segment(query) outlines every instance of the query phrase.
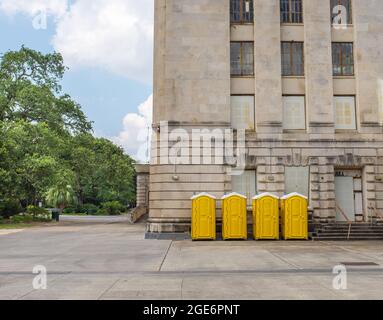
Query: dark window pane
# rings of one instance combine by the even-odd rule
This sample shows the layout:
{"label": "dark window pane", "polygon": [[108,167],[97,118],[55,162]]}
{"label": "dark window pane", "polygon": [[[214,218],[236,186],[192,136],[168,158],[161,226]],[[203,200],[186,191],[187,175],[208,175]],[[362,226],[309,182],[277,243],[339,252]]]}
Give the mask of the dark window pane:
{"label": "dark window pane", "polygon": [[234,23],[252,23],[254,19],[254,0],[230,0],[230,10],[231,22]]}
{"label": "dark window pane", "polygon": [[304,67],[303,46],[303,42],[282,42],[281,48],[282,56],[282,76],[304,76]]}
{"label": "dark window pane", "polygon": [[333,76],[350,76],[354,74],[354,62],[353,43],[333,43],[332,46],[333,68]]}
{"label": "dark window pane", "polygon": [[254,64],[254,47],[253,43],[243,43],[242,49],[243,53],[242,52],[243,57],[242,74],[243,75],[252,75],[254,70],[253,66]]}
{"label": "dark window pane", "polygon": [[302,0],[280,0],[281,20],[282,23],[302,23],[303,21],[303,13]]}
{"label": "dark window pane", "polygon": [[235,76],[239,76],[254,75],[254,44],[251,42],[231,42],[231,75]]}
{"label": "dark window pane", "polygon": [[241,75],[241,44],[239,43],[231,43],[231,74],[234,75]]}
{"label": "dark window pane", "polygon": [[293,56],[292,58],[293,62],[293,74],[296,75],[300,75],[300,76],[304,74],[303,69],[304,71],[303,62],[303,44],[301,43],[294,43],[292,44],[293,48],[292,52]]}
{"label": "dark window pane", "polygon": [[291,75],[291,60],[290,43],[286,42],[282,42],[282,48],[281,46],[282,54],[282,73],[284,76],[288,76]]}
{"label": "dark window pane", "polygon": [[231,22],[240,22],[241,18],[240,7],[240,1],[236,0],[231,0],[230,6]]}
{"label": "dark window pane", "polygon": [[243,22],[249,22],[247,23],[253,22],[254,18],[254,13],[253,0],[241,0],[243,1],[242,6],[243,10],[242,11],[242,18]]}
{"label": "dark window pane", "polygon": [[281,21],[282,23],[286,23],[289,22],[289,0],[282,0],[280,1],[281,15]]}
{"label": "dark window pane", "polygon": [[336,77],[337,76],[342,74],[341,69],[341,47],[337,44],[334,43],[332,46],[333,66],[333,73]]}

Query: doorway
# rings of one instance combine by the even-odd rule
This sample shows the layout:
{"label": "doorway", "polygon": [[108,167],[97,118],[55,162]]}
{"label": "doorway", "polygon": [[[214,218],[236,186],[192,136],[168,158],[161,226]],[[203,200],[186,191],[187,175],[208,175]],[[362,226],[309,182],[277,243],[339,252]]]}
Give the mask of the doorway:
{"label": "doorway", "polygon": [[[336,170],[335,177],[335,192],[337,209],[336,212],[336,221],[343,222],[349,220],[355,222],[358,216],[363,216],[364,212],[363,207],[363,197],[362,170]],[[345,217],[347,215],[347,219]]]}

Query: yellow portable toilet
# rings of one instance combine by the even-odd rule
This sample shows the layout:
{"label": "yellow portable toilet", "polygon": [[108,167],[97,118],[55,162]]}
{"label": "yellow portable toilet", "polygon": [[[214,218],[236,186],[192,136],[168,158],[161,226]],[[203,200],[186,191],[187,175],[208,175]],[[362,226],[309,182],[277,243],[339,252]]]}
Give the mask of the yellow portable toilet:
{"label": "yellow portable toilet", "polygon": [[263,193],[258,195],[253,198],[253,231],[254,239],[257,240],[265,239],[270,240],[279,240],[279,197],[273,194],[269,193]]}
{"label": "yellow portable toilet", "polygon": [[227,195],[222,198],[222,234],[223,240],[241,240],[239,239],[247,240],[247,197],[237,193],[232,193]]}
{"label": "yellow portable toilet", "polygon": [[208,193],[201,193],[196,195],[191,198],[192,202],[192,221],[191,226],[192,240],[216,240],[216,198]]}
{"label": "yellow portable toilet", "polygon": [[307,197],[297,193],[292,193],[281,198],[281,221],[282,235],[285,240],[292,239],[303,239],[308,240],[308,201]]}

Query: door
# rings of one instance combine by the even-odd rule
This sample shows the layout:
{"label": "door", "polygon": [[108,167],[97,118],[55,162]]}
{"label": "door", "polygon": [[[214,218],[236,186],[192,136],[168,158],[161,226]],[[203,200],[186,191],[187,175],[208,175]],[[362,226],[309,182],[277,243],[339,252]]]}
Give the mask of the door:
{"label": "door", "polygon": [[234,195],[228,197],[223,200],[223,236],[224,240],[229,239],[247,239],[247,218],[246,199],[240,196]]}
{"label": "door", "polygon": [[272,197],[267,196],[257,200],[256,210],[255,214],[256,216],[255,235],[256,239],[279,239],[279,201]]}
{"label": "door", "polygon": [[292,239],[306,239],[308,232],[308,221],[307,202],[305,199],[298,197],[294,197],[289,199],[287,203],[288,208],[287,209],[287,217],[286,217],[289,228],[290,229],[289,236]]}
{"label": "door", "polygon": [[[337,205],[351,221],[355,221],[355,210],[354,187],[354,178],[347,176],[336,176],[335,179],[335,185],[336,203]],[[337,207],[336,220],[342,222],[347,221],[341,213]]]}
{"label": "door", "polygon": [[193,200],[192,225],[192,237],[194,240],[203,239],[215,239],[216,234],[215,219],[215,200],[206,196],[202,196]]}

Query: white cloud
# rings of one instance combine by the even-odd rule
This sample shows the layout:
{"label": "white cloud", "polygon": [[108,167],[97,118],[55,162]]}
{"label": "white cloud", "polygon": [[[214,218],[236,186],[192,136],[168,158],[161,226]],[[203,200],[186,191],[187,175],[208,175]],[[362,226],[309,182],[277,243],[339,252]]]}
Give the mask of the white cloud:
{"label": "white cloud", "polygon": [[[18,14],[25,14],[31,17],[31,21],[43,12],[55,18],[55,34],[52,40],[54,48],[63,55],[65,64],[72,68],[79,68],[84,67],[97,68],[151,85],[152,80],[153,28],[154,0],[15,0],[0,0],[0,11],[10,16]],[[152,115],[153,99],[151,95],[145,102],[138,107],[138,112],[127,114],[123,120],[123,130],[117,137],[111,138],[114,142],[120,145],[138,160],[146,161],[148,127],[152,124]]]}
{"label": "white cloud", "polygon": [[131,155],[137,160],[144,162],[148,161],[147,151],[148,149],[148,140],[149,128],[151,128],[152,121],[153,105],[153,96],[151,95],[147,100],[138,107],[138,113],[130,113],[125,116],[123,120],[123,129],[117,137],[111,138],[114,142],[124,148],[127,153]]}
{"label": "white cloud", "polygon": [[70,11],[57,22],[56,34],[53,40],[53,44],[56,50],[62,53],[67,64],[71,67],[81,66],[96,67],[142,82],[151,83],[152,75],[153,12],[153,0],[78,0],[70,7]]}
{"label": "white cloud", "polygon": [[70,3],[66,0],[0,0],[0,11],[10,15],[21,13],[34,17],[43,11],[50,15],[55,16],[55,25],[56,31],[52,41],[54,48],[62,54],[67,65],[72,68],[94,67],[151,85],[152,77],[153,28],[154,4],[152,0],[75,0]]}
{"label": "white cloud", "polygon": [[20,13],[28,15],[33,16],[42,12],[43,11],[50,15],[57,16],[61,16],[66,13],[68,6],[68,0],[0,0],[0,11],[1,11],[10,16],[12,16]]}

